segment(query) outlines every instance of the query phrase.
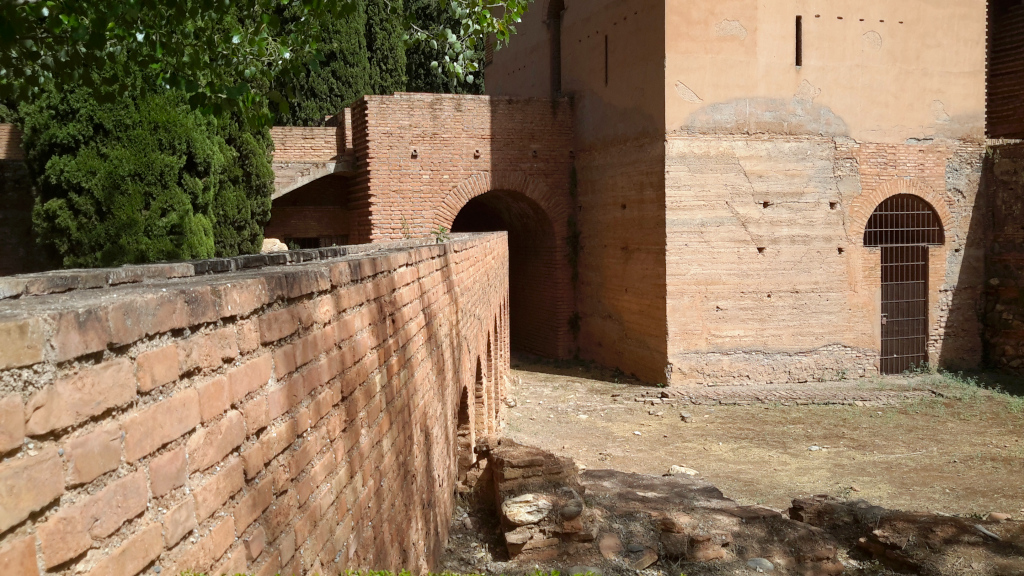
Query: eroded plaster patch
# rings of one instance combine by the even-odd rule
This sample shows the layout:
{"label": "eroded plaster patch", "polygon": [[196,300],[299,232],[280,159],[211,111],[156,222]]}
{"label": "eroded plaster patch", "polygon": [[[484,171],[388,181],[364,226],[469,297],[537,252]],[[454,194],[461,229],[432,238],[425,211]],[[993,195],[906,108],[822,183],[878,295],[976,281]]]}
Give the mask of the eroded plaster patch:
{"label": "eroded plaster patch", "polygon": [[816,97],[821,94],[821,89],[816,87],[807,80],[805,79],[801,83],[797,92],[795,93],[794,98],[799,101],[813,102]]}
{"label": "eroded plaster patch", "polygon": [[951,119],[950,115],[945,111],[943,102],[939,100],[934,100],[931,106],[931,110],[935,121],[939,123],[948,123]]}
{"label": "eroded plaster patch", "polygon": [[688,102],[695,103],[700,103],[704,101],[693,92],[693,91],[680,81],[677,81],[675,85],[675,89],[682,99]]}
{"label": "eroded plaster patch", "polygon": [[744,41],[748,34],[744,26],[737,20],[730,20],[726,19],[716,24],[715,30],[718,37],[736,37]]}
{"label": "eroded plaster patch", "polygon": [[866,48],[873,50],[880,50],[882,45],[882,37],[877,31],[868,31],[862,36]]}

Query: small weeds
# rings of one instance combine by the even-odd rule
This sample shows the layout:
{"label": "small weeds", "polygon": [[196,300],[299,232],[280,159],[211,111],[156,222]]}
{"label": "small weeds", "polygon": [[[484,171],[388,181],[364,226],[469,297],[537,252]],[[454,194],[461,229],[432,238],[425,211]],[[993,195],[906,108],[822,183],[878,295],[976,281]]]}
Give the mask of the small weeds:
{"label": "small weeds", "polygon": [[431,232],[435,239],[437,244],[448,242],[450,238],[449,230],[442,226],[437,226],[439,227]]}

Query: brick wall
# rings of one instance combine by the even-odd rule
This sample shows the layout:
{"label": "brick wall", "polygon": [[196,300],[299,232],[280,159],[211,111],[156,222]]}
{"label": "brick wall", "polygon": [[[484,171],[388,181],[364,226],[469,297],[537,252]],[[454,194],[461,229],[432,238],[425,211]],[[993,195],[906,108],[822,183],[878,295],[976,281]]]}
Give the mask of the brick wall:
{"label": "brick wall", "polygon": [[1024,143],[993,146],[986,169],[986,185],[992,197],[993,215],[991,242],[986,260],[988,278],[985,303],[985,341],[988,364],[1024,374]]}
{"label": "brick wall", "polygon": [[[349,568],[429,569],[447,540],[456,470],[456,418],[460,408],[475,412],[472,436],[497,430],[507,374],[507,248],[504,234],[459,236],[443,246],[413,242],[359,248],[360,255],[298,263],[345,253],[347,248],[205,262],[42,275],[4,281],[0,309],[0,447],[0,561],[11,573],[103,576],[196,570],[214,573],[294,574],[333,573]],[[201,271],[237,269],[274,261],[296,263],[195,277]],[[464,394],[475,406],[459,406]]]}
{"label": "brick wall", "polygon": [[504,211],[510,233],[512,332],[517,347],[552,357],[569,357],[573,346],[569,323],[573,307],[567,248],[567,229],[571,206],[569,184],[572,162],[572,122],[568,101],[432,94],[398,94],[391,96],[367,96],[352,108],[353,146],[357,162],[348,204],[352,240],[361,242],[425,236],[440,226],[450,229],[458,214],[472,200],[486,194],[497,210]]}
{"label": "brick wall", "polygon": [[271,135],[275,145],[274,158],[275,162],[321,162],[336,159],[339,155],[339,150],[343,151],[345,147],[344,132],[341,127],[288,127],[271,127]]}

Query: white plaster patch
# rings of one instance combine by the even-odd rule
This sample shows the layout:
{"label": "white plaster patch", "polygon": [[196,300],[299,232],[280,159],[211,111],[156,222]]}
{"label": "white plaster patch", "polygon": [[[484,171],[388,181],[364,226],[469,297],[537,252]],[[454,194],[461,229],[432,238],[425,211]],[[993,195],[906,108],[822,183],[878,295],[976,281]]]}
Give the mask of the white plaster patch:
{"label": "white plaster patch", "polygon": [[868,31],[862,36],[866,48],[873,50],[880,50],[882,46],[882,38],[880,34],[875,31]]}
{"label": "white plaster patch", "polygon": [[745,40],[748,34],[744,26],[737,20],[727,20],[720,21],[715,27],[716,35],[720,37],[737,37],[741,40]]}
{"label": "white plaster patch", "polygon": [[802,81],[802,82],[798,90],[794,96],[795,100],[801,100],[811,102],[821,93],[821,89],[814,86],[806,79]]}
{"label": "white plaster patch", "polygon": [[704,101],[693,92],[693,91],[680,81],[676,81],[675,88],[681,98],[688,102],[695,103],[700,103]]}
{"label": "white plaster patch", "polygon": [[931,106],[931,110],[934,120],[939,123],[945,123],[950,121],[951,119],[950,115],[944,110],[944,103],[939,100],[934,100]]}

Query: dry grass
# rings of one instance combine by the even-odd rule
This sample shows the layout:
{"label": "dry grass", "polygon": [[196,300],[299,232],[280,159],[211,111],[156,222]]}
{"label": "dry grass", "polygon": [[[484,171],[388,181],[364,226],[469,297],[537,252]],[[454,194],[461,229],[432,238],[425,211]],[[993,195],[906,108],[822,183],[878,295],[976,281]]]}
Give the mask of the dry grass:
{"label": "dry grass", "polygon": [[746,504],[762,504],[783,510],[795,496],[817,494],[862,498],[889,508],[983,515],[993,510],[1024,516],[1024,404],[1024,388],[1019,381],[990,375],[916,374],[894,379],[875,378],[851,382],[851,386],[892,386],[898,382],[935,391],[940,395],[891,407],[751,405],[747,406],[689,406],[684,409],[694,416],[694,423],[682,423],[678,408],[665,407],[661,416],[647,414],[650,407],[632,401],[635,385],[614,382],[616,375],[578,366],[535,364],[521,366],[515,374],[522,379],[507,432],[516,440],[572,457],[585,466],[661,475],[673,464],[694,468],[729,497]]}

